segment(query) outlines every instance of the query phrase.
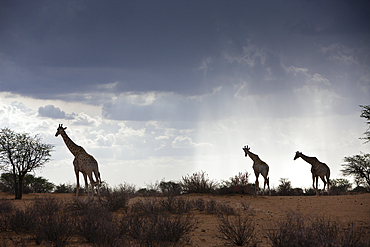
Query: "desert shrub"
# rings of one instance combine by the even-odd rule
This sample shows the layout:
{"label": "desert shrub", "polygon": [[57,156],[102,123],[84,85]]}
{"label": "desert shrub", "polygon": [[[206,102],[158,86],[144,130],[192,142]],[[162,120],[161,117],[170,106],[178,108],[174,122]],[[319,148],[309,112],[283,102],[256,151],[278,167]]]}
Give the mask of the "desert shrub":
{"label": "desert shrub", "polygon": [[195,209],[199,210],[201,212],[205,210],[205,202],[203,198],[198,198],[195,202]]}
{"label": "desert shrub", "polygon": [[82,215],[89,207],[94,204],[95,205],[94,203],[92,204],[90,200],[89,200],[75,199],[77,200],[73,200],[73,201],[66,204],[66,208],[70,213],[71,215],[76,216]]}
{"label": "desert shrub", "polygon": [[164,182],[166,181],[161,181],[159,185],[160,191],[165,195],[173,195],[171,196],[180,195],[181,193],[181,185],[178,183],[172,181]]}
{"label": "desert shrub", "polygon": [[145,215],[156,214],[160,212],[161,212],[160,206],[157,199],[153,198],[149,198],[145,200],[139,200],[133,203],[128,211],[132,214]]}
{"label": "desert shrub", "polygon": [[12,211],[12,213],[7,215],[4,220],[5,220],[7,229],[11,231],[20,232],[29,232],[32,226],[32,224],[36,217],[33,213],[29,208],[23,209],[22,209],[17,208]]}
{"label": "desert shrub", "polygon": [[370,188],[367,188],[362,186],[358,186],[356,187],[351,191],[354,192],[361,193],[365,193],[370,192]]}
{"label": "desert shrub", "polygon": [[159,205],[158,209],[162,212],[174,213],[177,214],[188,213],[193,208],[193,204],[189,199],[185,199],[177,197],[171,195],[166,198],[160,199],[158,201]]}
{"label": "desert shrub", "polygon": [[120,209],[125,209],[127,206],[130,196],[123,188],[118,187],[112,190],[108,188],[102,189],[101,192],[101,199],[100,201],[101,205],[107,209],[111,212],[114,212]]}
{"label": "desert shrub", "polygon": [[55,214],[49,215],[42,217],[37,226],[37,230],[41,237],[48,242],[48,246],[60,247],[67,246],[68,241],[74,233],[74,220],[67,215],[63,213],[61,214],[57,213]]}
{"label": "desert shrub", "polygon": [[28,215],[31,219],[29,232],[34,238],[36,243],[39,244],[45,240],[48,246],[67,246],[67,242],[71,237],[74,232],[74,221],[66,211],[65,206],[61,201],[51,198],[45,198],[43,199],[38,199],[31,205],[27,209]]}
{"label": "desert shrub", "polygon": [[228,204],[223,202],[219,203],[217,201],[213,200],[205,200],[202,198],[198,198],[197,200],[193,201],[193,208],[202,212],[209,214],[226,214],[231,215],[229,214],[234,214],[234,208],[232,207]]}
{"label": "desert shrub", "polygon": [[220,239],[227,244],[231,244],[239,246],[257,246],[257,241],[255,228],[251,212],[248,211],[243,213],[232,216],[222,214],[218,215],[218,227],[217,225],[218,232],[216,236]]}
{"label": "desert shrub", "polygon": [[280,178],[280,183],[277,189],[278,195],[281,196],[287,196],[292,195],[292,191],[293,189],[291,185],[291,182],[286,178]]}
{"label": "desert shrub", "polygon": [[218,194],[253,194],[255,190],[251,187],[253,186],[248,183],[249,175],[250,175],[247,171],[244,173],[240,172],[236,175],[234,177],[230,177],[229,180],[227,180],[223,181],[219,189],[218,190]]}
{"label": "desert shrub", "polygon": [[348,191],[352,186],[352,184],[348,181],[350,180],[344,179],[330,179],[330,194],[335,195],[339,195],[343,193],[348,192]]}
{"label": "desert shrub", "polygon": [[83,237],[89,243],[93,246],[125,246],[125,241],[121,237],[121,232],[118,226],[118,220],[112,216],[107,209],[103,208],[97,204],[92,204],[80,215],[76,221],[76,229],[79,235]]}
{"label": "desert shrub", "polygon": [[327,217],[302,217],[301,215],[293,213],[288,213],[284,219],[278,222],[275,230],[271,230],[267,235],[270,241],[272,246],[347,246],[367,246],[360,238],[364,235],[363,231],[358,228],[355,228],[353,224],[349,224],[347,227],[341,228],[338,222],[334,221]]}
{"label": "desert shrub", "polygon": [[186,237],[195,227],[196,223],[192,214],[179,214],[175,215],[163,214],[152,214],[148,215],[134,214],[129,214],[122,218],[121,223],[121,227],[123,227],[126,232],[127,236],[133,239],[141,246],[165,246],[171,244],[172,245],[178,242]]}
{"label": "desert shrub", "polygon": [[129,195],[132,196],[134,196],[136,192],[136,188],[135,185],[126,183],[122,183],[124,184],[119,184],[116,188],[116,190],[119,190],[120,192],[124,192]]}
{"label": "desert shrub", "polygon": [[207,173],[203,171],[199,171],[201,172],[194,173],[191,175],[187,174],[187,175],[182,177],[181,184],[182,189],[184,193],[209,193],[213,191],[217,188],[217,182],[213,180],[210,180]]}
{"label": "desert shrub", "polygon": [[57,185],[56,186],[54,192],[57,193],[73,193],[75,192],[75,188],[76,186],[70,184],[66,184],[65,183]]}
{"label": "desert shrub", "polygon": [[13,207],[11,203],[7,200],[2,199],[1,201],[0,199],[0,230],[3,231],[7,229],[8,227],[8,221],[9,217],[8,216],[12,214],[13,210]]}
{"label": "desert shrub", "polygon": [[316,193],[315,188],[314,190],[311,186],[311,188],[305,188],[304,191],[304,195],[307,196],[311,196],[316,195]]}

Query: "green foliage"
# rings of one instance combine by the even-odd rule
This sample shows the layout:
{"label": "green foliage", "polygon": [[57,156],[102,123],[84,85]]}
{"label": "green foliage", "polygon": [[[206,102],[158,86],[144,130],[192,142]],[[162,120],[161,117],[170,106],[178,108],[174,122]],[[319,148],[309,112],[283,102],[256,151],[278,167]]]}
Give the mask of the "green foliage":
{"label": "green foliage", "polygon": [[[365,105],[361,105],[359,106],[363,108],[361,113],[360,117],[365,118],[367,120],[367,124],[369,124],[370,125],[370,105],[364,106]],[[370,142],[370,126],[369,126],[365,133],[364,132],[365,137],[359,139],[364,139],[366,144],[367,143]]]}
{"label": "green foliage", "polygon": [[363,185],[368,188],[369,191],[370,187],[370,155],[369,153],[367,154],[363,154],[346,157],[345,156],[344,161],[348,163],[341,165],[345,168],[341,170],[343,176],[353,176],[355,180],[356,186]]}
{"label": "green foliage", "polygon": [[[34,175],[30,174],[26,174],[23,179],[23,187],[22,189],[24,193],[47,193],[51,192],[54,188],[54,184],[50,182],[46,179],[41,177],[35,177]],[[13,179],[13,174],[11,173],[3,173],[0,177],[0,190],[4,192],[10,192],[14,193],[15,191]]]}

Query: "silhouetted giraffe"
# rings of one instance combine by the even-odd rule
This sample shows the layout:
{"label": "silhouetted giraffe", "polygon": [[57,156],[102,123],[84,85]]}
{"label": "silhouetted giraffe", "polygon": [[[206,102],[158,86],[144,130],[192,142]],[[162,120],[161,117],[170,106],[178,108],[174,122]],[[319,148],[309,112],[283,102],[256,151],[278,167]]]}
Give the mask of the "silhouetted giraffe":
{"label": "silhouetted giraffe", "polygon": [[270,191],[268,174],[269,170],[269,166],[256,155],[249,151],[251,149],[247,146],[243,146],[245,147],[241,149],[245,151],[245,157],[249,156],[253,161],[253,166],[252,166],[256,177],[255,186],[255,194],[257,194],[257,192],[259,189],[259,185],[258,178],[260,173],[264,178],[264,182],[263,193],[264,196],[265,188],[266,184],[267,184],[269,191],[269,195],[271,195],[271,191]]}
{"label": "silhouetted giraffe", "polygon": [[92,196],[92,201],[94,198],[94,187],[95,183],[92,173],[94,173],[96,179],[97,189],[98,196],[100,197],[99,187],[100,175],[97,162],[94,157],[90,155],[85,151],[83,147],[76,145],[68,136],[65,131],[66,127],[63,129],[62,124],[60,124],[55,135],[57,137],[60,133],[67,147],[74,156],[73,163],[77,181],[76,199],[78,198],[79,186],[80,188],[79,181],[79,171],[83,174],[85,182],[85,186],[88,192],[88,197],[90,200],[90,195],[88,186],[87,177],[88,176],[91,184]]}
{"label": "silhouetted giraffe", "polygon": [[[330,179],[330,170],[328,166],[324,163],[320,162],[316,157],[310,157],[306,156],[300,152],[297,151],[295,155],[294,160],[295,160],[300,157],[301,158],[308,163],[312,165],[311,170],[313,183],[313,187],[316,192],[316,196],[318,193],[318,177],[320,177],[324,184],[324,188],[323,191],[325,191],[325,187],[327,183],[328,184],[327,189],[329,194],[329,188],[330,182],[329,177]],[[316,188],[315,185],[315,177],[316,179]],[[325,178],[326,176],[326,180],[325,182]]]}

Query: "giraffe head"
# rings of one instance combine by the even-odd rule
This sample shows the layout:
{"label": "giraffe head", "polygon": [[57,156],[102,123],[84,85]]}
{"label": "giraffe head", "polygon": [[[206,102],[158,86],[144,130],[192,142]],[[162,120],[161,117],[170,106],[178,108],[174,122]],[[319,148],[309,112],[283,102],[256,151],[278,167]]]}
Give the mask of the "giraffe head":
{"label": "giraffe head", "polygon": [[241,149],[244,150],[245,154],[245,157],[247,157],[248,153],[248,151],[251,149],[247,146],[243,146],[245,147]]}
{"label": "giraffe head", "polygon": [[59,124],[59,126],[55,135],[56,138],[59,134],[60,134],[64,132],[64,130],[68,127],[64,127],[63,129],[62,124]]}
{"label": "giraffe head", "polygon": [[295,160],[300,157],[300,156],[302,153],[298,151],[297,151],[295,155],[294,160]]}

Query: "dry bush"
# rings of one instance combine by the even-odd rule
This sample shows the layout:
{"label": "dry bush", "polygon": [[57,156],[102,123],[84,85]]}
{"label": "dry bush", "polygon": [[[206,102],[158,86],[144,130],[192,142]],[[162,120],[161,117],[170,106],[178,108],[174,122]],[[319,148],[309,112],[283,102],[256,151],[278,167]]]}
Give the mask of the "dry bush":
{"label": "dry bush", "polygon": [[117,211],[120,209],[126,209],[128,202],[130,198],[131,197],[129,193],[121,188],[116,188],[112,190],[108,188],[102,189],[100,202],[102,206],[109,210],[107,211],[113,212]]}
{"label": "dry bush", "polygon": [[32,220],[30,224],[30,233],[34,238],[36,243],[39,244],[44,240],[46,240],[46,245],[51,246],[58,247],[67,246],[68,241],[71,237],[74,232],[74,219],[69,217],[71,216],[65,212],[65,205],[60,201],[55,199],[49,198],[45,198],[43,199],[38,199],[27,209],[28,215]]}
{"label": "dry bush", "polygon": [[132,239],[141,246],[165,246],[174,244],[185,238],[195,227],[196,223],[192,214],[179,214],[175,215],[163,214],[153,214],[149,215],[135,214],[130,214],[123,217],[121,221],[121,231],[126,233],[128,237]]}
{"label": "dry bush", "polygon": [[9,217],[8,216],[12,214],[13,210],[13,207],[11,203],[7,200],[2,199],[1,201],[0,199],[0,230],[2,231],[6,231],[8,227],[8,221]]}
{"label": "dry bush", "polygon": [[272,246],[339,246],[367,246],[360,237],[364,236],[364,232],[360,229],[351,224],[343,228],[338,222],[334,221],[327,217],[302,217],[301,215],[289,212],[285,218],[277,223],[275,230],[271,230],[267,235],[270,241]]}
{"label": "dry bush", "polygon": [[210,180],[207,173],[203,171],[199,171],[201,172],[194,173],[191,175],[187,174],[187,175],[182,177],[181,183],[182,191],[186,193],[209,193],[213,191],[217,188],[218,183],[214,180]]}
{"label": "dry bush", "polygon": [[121,232],[118,226],[118,222],[107,209],[103,208],[96,204],[92,204],[80,215],[76,221],[76,227],[77,233],[85,239],[89,243],[94,246],[125,246],[125,241],[121,237]]}
{"label": "dry bush", "polygon": [[74,220],[69,215],[63,214],[54,214],[52,215],[48,215],[42,218],[37,227],[37,232],[41,235],[43,239],[47,241],[46,245],[56,247],[63,247],[68,245],[68,241],[74,233]]}
{"label": "dry bush", "polygon": [[223,202],[221,203],[216,202],[218,201],[212,200],[208,200],[206,201],[202,198],[200,198],[193,202],[194,206],[195,209],[201,211],[199,212],[204,212],[208,214],[226,214],[230,215],[235,213],[234,207],[233,209],[229,204]]}
{"label": "dry bush", "polygon": [[177,197],[171,196],[169,196],[165,199],[161,199],[158,201],[160,206],[158,208],[161,212],[165,212],[178,214],[187,213],[193,208],[193,204],[189,199],[185,199]]}
{"label": "dry bush", "polygon": [[218,232],[217,237],[227,244],[231,244],[239,246],[257,246],[257,241],[254,223],[252,217],[252,213],[246,211],[245,213],[232,216],[222,214],[218,215]]}

